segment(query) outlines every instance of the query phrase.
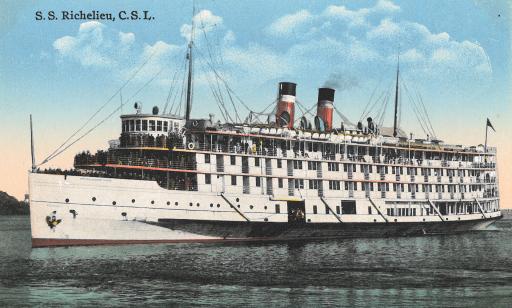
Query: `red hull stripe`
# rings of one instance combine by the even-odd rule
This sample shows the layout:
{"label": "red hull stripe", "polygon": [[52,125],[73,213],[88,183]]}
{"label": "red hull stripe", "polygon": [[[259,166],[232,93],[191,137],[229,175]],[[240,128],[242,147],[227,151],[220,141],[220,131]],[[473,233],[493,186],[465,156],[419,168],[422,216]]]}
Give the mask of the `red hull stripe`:
{"label": "red hull stripe", "polygon": [[138,244],[174,243],[204,243],[227,242],[255,241],[276,240],[272,238],[238,238],[220,239],[222,238],[214,239],[189,239],[169,240],[165,239],[157,240],[117,240],[95,239],[59,239],[37,238],[32,238],[32,248],[46,247],[69,246],[82,246],[105,245],[115,245]]}

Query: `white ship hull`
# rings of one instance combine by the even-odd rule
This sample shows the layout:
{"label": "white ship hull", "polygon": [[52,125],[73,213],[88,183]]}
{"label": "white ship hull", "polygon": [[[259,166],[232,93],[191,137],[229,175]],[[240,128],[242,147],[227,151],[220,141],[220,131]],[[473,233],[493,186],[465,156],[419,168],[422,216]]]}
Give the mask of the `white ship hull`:
{"label": "white ship hull", "polygon": [[[307,221],[301,224],[288,222],[287,200],[275,200],[266,195],[223,195],[216,193],[166,190],[158,186],[156,182],[135,180],[29,173],[32,243],[34,247],[105,244],[195,242],[235,241],[248,240],[288,240],[429,234],[460,232],[483,229],[501,217],[500,211],[458,215],[386,216],[384,209],[384,199],[371,201],[364,199],[356,200],[358,208],[374,207],[381,209],[371,214],[339,215],[323,212],[312,214],[312,204],[337,202],[328,198],[324,200],[308,198],[304,201]],[[280,214],[275,211],[275,204],[279,204]]]}

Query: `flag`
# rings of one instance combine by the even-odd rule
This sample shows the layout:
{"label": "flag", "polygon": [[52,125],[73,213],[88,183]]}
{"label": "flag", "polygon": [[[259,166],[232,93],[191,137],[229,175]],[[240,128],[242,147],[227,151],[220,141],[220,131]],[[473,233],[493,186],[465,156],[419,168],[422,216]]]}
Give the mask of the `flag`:
{"label": "flag", "polygon": [[487,119],[487,126],[493,129],[493,131],[495,131],[496,133],[495,129],[488,118]]}

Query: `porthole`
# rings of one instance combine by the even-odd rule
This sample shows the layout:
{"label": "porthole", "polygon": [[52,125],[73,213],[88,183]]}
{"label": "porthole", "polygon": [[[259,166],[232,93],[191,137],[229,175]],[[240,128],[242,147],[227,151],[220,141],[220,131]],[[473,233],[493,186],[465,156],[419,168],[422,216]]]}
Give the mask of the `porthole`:
{"label": "porthole", "polygon": [[460,220],[460,217],[458,217],[458,220]]}
{"label": "porthole", "polygon": [[264,206],[264,209],[267,210],[267,206]]}
{"label": "porthole", "polygon": [[92,201],[95,202],[96,201],[96,197],[92,197]]}
{"label": "porthole", "polygon": [[170,205],[170,201],[167,201],[167,205]]}
{"label": "porthole", "polygon": [[255,207],[252,205],[250,205],[250,209],[253,209]]}
{"label": "porthole", "polygon": [[446,220],[449,220],[449,218],[446,218]]}
{"label": "porthole", "polygon": [[134,203],[135,203],[135,199],[132,199],[131,202]]}
{"label": "porthole", "polygon": [[213,203],[210,203],[210,207],[213,207],[214,206]]}
{"label": "porthole", "polygon": [[425,218],[423,218],[424,223],[425,222]]}
{"label": "porthole", "polygon": [[175,202],[175,206],[178,206],[178,202]]}
{"label": "porthole", "polygon": [[375,218],[373,221],[376,222],[377,222]]}
{"label": "porthole", "polygon": [[196,206],[199,207],[200,205],[200,203],[197,203]]}
{"label": "porthole", "polygon": [[113,200],[112,205],[116,205],[116,201],[114,201]]}
{"label": "porthole", "polygon": [[238,204],[237,207],[240,208],[240,204]]}
{"label": "porthole", "polygon": [[190,201],[189,206],[191,206],[192,208],[193,205],[192,201],[191,203]]}
{"label": "porthole", "polygon": [[151,204],[154,204],[156,202],[153,200],[152,199]]}
{"label": "porthole", "polygon": [[311,219],[307,219],[307,222],[311,222]]}
{"label": "porthole", "polygon": [[268,222],[268,218],[264,218],[264,221],[267,222]]}
{"label": "porthole", "polygon": [[394,219],[394,222],[397,222],[397,219]]}
{"label": "porthole", "polygon": [[217,204],[217,208],[220,208],[220,204]]}
{"label": "porthole", "polygon": [[239,198],[236,198],[236,202],[239,202]]}
{"label": "porthole", "polygon": [[69,199],[67,197],[65,200],[66,203],[69,203]]}

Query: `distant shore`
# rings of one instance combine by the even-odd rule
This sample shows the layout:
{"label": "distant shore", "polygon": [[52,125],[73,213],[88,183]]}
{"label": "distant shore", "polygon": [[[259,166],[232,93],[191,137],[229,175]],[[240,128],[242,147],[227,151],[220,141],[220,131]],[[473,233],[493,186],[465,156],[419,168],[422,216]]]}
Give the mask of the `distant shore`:
{"label": "distant shore", "polygon": [[29,206],[27,202],[20,201],[6,193],[0,190],[0,215],[28,215],[30,211],[29,210]]}

